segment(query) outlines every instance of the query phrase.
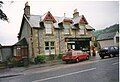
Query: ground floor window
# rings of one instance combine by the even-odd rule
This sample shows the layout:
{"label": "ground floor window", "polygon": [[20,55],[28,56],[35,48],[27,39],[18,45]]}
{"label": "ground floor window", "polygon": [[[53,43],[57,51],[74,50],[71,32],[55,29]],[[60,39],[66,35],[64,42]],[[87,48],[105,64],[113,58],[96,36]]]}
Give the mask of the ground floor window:
{"label": "ground floor window", "polygon": [[90,49],[90,41],[86,41],[88,40],[84,41],[80,41],[68,42],[67,45],[68,50],[69,49],[78,50],[89,51]]}
{"label": "ground floor window", "polygon": [[55,42],[53,41],[46,41],[45,44],[45,54],[48,55],[55,54]]}

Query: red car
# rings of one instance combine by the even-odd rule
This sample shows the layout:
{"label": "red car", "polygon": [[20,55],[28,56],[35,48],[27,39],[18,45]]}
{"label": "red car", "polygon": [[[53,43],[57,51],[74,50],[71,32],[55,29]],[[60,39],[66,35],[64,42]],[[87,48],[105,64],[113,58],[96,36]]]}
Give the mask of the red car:
{"label": "red car", "polygon": [[79,50],[75,51],[72,50],[67,52],[66,51],[65,55],[62,56],[62,61],[65,61],[66,63],[73,62],[79,62],[81,60],[85,60],[89,59],[89,54],[87,52],[77,51]]}

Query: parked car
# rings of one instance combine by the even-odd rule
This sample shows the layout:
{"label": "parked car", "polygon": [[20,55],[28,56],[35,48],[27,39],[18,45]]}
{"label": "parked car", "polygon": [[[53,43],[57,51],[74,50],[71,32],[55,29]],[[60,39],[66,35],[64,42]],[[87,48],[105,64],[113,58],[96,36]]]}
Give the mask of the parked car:
{"label": "parked car", "polygon": [[79,50],[75,51],[69,51],[65,53],[66,54],[62,56],[62,61],[65,61],[66,63],[73,62],[79,62],[81,60],[85,60],[89,59],[89,54],[87,52],[79,51],[81,50],[77,51]]}
{"label": "parked car", "polygon": [[119,56],[119,47],[117,46],[110,46],[102,48],[99,52],[99,55],[102,59],[106,56],[112,57]]}

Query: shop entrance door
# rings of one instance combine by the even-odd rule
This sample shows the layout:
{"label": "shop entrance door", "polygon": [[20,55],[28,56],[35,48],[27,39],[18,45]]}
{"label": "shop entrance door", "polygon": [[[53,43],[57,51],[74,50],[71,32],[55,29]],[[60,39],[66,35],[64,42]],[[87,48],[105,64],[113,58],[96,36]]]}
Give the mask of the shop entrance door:
{"label": "shop entrance door", "polygon": [[90,45],[89,41],[85,40],[87,41],[76,41],[75,44],[75,50],[79,50],[88,51],[90,50]]}

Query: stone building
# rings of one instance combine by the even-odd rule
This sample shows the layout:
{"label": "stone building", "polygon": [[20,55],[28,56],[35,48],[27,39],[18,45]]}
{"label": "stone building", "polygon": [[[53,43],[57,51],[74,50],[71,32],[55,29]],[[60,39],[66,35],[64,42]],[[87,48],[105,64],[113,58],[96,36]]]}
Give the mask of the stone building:
{"label": "stone building", "polygon": [[13,56],[13,53],[12,46],[2,46],[0,43],[0,62],[5,62],[6,61]]}
{"label": "stone building", "polygon": [[117,31],[118,32],[114,32],[101,34],[98,36],[97,40],[100,44],[101,48],[108,46],[119,46],[119,32]]}
{"label": "stone building", "polygon": [[[79,13],[76,8],[74,11],[73,16],[72,18],[65,17],[67,16],[61,17],[57,17],[52,15],[49,11],[43,15],[31,15],[30,12],[30,7],[27,2],[25,5],[24,12],[20,29],[18,36],[18,40],[21,41],[22,39],[26,39],[27,43],[28,43],[28,47],[29,57],[36,57],[36,55],[40,53],[44,53],[46,55],[52,55],[50,54],[56,55],[60,53],[62,53],[69,49],[79,50],[81,49],[86,51],[90,51],[90,47],[92,44],[93,36],[91,32],[94,30],[88,23],[84,15],[79,15]],[[17,52],[16,50],[16,54],[17,56]]]}

